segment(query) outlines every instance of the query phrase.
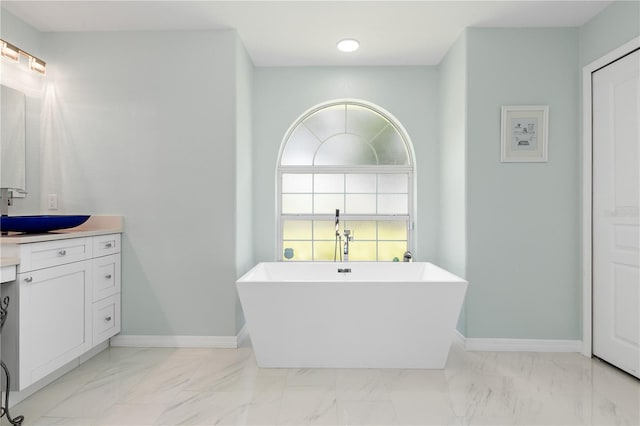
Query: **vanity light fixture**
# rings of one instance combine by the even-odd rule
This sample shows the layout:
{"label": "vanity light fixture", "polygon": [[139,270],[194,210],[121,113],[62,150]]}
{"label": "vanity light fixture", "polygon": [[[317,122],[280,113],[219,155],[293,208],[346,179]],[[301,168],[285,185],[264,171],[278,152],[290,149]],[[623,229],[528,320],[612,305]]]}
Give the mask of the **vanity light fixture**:
{"label": "vanity light fixture", "polygon": [[13,62],[19,63],[21,54],[27,57],[29,61],[29,69],[38,73],[42,75],[46,75],[46,64],[43,60],[38,58],[19,48],[12,44],[0,39],[0,44],[1,56]]}
{"label": "vanity light fixture", "polygon": [[343,39],[338,42],[337,45],[338,50],[348,53],[358,50],[360,44],[357,40],[353,39]]}
{"label": "vanity light fixture", "polygon": [[43,75],[47,74],[46,73],[46,63],[40,59],[35,57],[30,57],[29,64],[30,69],[34,71]]}
{"label": "vanity light fixture", "polygon": [[19,62],[19,58],[20,50],[15,46],[7,42],[3,41],[2,40],[1,48],[1,52],[2,56],[14,62]]}

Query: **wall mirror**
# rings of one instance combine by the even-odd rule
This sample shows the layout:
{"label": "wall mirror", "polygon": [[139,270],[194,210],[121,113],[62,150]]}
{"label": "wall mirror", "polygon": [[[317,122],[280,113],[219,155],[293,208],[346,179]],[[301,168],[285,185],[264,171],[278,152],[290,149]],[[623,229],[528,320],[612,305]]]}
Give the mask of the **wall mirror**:
{"label": "wall mirror", "polygon": [[26,98],[24,93],[9,87],[2,85],[1,87],[0,99],[1,103],[0,108],[0,187],[26,191]]}

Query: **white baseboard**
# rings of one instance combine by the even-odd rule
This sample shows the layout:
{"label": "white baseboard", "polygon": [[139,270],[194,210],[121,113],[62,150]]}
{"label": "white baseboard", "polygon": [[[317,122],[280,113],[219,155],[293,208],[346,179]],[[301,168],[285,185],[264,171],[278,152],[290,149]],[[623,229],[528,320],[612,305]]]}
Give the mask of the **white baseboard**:
{"label": "white baseboard", "polygon": [[248,336],[248,332],[245,325],[240,331],[237,336],[165,336],[153,335],[117,335],[111,338],[111,346],[120,347],[165,347],[188,348],[237,348],[240,342]]}
{"label": "white baseboard", "polygon": [[[463,335],[456,329],[453,335],[453,342],[468,351],[514,352],[582,352],[582,341],[578,340],[526,339],[490,338],[468,338]],[[118,335],[111,338],[111,346],[120,347],[180,347],[203,348],[237,348],[249,335],[246,325],[239,331],[237,336],[165,336],[143,335]]]}
{"label": "white baseboard", "polygon": [[456,329],[455,328],[452,339],[452,344],[456,344],[466,349],[465,345],[465,341],[466,339],[462,333]]}
{"label": "white baseboard", "polygon": [[582,352],[582,340],[563,340],[541,339],[519,339],[497,338],[468,338],[463,336],[457,329],[454,333],[454,341],[460,344],[468,351],[516,352]]}

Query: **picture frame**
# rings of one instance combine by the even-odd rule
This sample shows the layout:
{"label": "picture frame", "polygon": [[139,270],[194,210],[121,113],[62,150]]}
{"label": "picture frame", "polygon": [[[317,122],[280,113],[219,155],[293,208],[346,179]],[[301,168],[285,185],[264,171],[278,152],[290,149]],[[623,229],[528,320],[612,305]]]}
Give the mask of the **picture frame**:
{"label": "picture frame", "polygon": [[507,105],[502,107],[501,116],[501,162],[548,162],[548,105]]}

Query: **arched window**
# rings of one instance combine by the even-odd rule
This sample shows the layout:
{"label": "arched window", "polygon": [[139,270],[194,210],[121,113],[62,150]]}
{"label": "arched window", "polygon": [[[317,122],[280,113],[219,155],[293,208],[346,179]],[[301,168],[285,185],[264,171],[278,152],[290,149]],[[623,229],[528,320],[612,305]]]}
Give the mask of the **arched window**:
{"label": "arched window", "polygon": [[[359,100],[340,100],[324,103],[309,110],[299,117],[286,134],[280,151],[277,180],[279,253],[281,260],[316,261],[340,259],[345,238],[344,231],[348,230],[353,239],[349,244],[349,260],[391,261],[397,258],[401,260],[405,250],[412,250],[414,164],[410,139],[398,121],[380,107]],[[340,211],[340,242],[336,244],[335,209]]]}

